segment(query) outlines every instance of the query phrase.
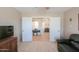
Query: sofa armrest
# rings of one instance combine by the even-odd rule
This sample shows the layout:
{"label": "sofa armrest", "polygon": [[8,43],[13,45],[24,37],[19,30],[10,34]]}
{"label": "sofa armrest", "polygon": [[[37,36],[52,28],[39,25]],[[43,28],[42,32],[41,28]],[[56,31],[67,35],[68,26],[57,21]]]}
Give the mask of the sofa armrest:
{"label": "sofa armrest", "polygon": [[72,47],[73,47],[79,51],[79,42],[71,41],[71,43]]}
{"label": "sofa armrest", "polygon": [[68,42],[71,40],[67,39],[61,39],[56,41],[59,43],[63,43]]}
{"label": "sofa armrest", "polygon": [[70,44],[71,39],[60,39],[62,40],[57,40],[57,43],[60,44]]}

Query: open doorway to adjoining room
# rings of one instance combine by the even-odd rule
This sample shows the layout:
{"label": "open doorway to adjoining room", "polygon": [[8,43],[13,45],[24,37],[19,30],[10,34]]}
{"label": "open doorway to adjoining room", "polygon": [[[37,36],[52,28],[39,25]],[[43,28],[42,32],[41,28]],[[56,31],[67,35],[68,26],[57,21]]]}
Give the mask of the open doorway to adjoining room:
{"label": "open doorway to adjoining room", "polygon": [[49,27],[49,18],[32,18],[32,35],[33,33],[32,38],[33,36],[32,41],[49,41],[49,30],[50,32]]}

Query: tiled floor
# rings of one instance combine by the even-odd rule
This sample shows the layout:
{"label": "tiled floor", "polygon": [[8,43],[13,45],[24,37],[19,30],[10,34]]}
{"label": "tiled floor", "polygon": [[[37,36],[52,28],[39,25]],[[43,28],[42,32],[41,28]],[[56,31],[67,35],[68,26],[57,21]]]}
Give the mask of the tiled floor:
{"label": "tiled floor", "polygon": [[23,42],[19,44],[18,49],[19,52],[57,52],[57,46],[56,42],[43,41],[34,41],[32,42]]}
{"label": "tiled floor", "polygon": [[18,51],[21,52],[57,52],[57,46],[56,42],[50,42],[49,35],[49,33],[44,33],[43,35],[35,36],[33,36],[32,42],[21,42],[18,47]]}

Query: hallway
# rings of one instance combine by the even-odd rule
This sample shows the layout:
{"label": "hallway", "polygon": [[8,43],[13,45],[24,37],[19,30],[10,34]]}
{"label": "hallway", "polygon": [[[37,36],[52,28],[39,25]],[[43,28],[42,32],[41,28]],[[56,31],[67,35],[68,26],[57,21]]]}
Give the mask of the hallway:
{"label": "hallway", "polygon": [[18,47],[18,51],[21,52],[57,52],[57,46],[56,42],[43,41],[34,41],[32,42],[26,42],[20,43],[20,45]]}

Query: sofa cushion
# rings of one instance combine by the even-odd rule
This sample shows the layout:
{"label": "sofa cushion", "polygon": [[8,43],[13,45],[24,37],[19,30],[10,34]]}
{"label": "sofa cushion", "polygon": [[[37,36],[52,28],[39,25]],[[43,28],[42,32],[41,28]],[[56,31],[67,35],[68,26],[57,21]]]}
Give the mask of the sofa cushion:
{"label": "sofa cushion", "polygon": [[77,42],[71,41],[72,47],[73,47],[78,50],[79,50],[79,43]]}
{"label": "sofa cushion", "polygon": [[61,52],[77,52],[77,50],[73,49],[74,48],[66,44],[59,44],[59,46],[58,50]]}
{"label": "sofa cushion", "polygon": [[70,37],[70,39],[75,41],[79,42],[79,34],[71,34]]}

